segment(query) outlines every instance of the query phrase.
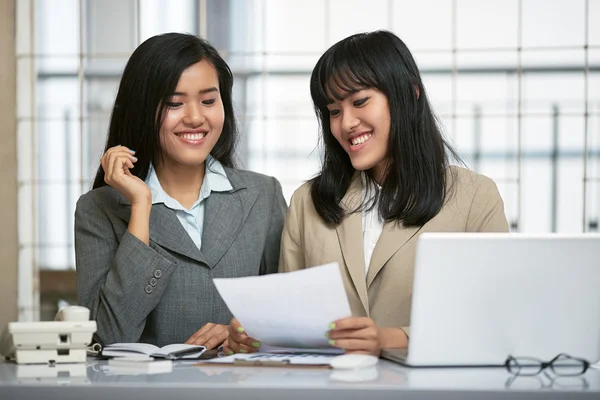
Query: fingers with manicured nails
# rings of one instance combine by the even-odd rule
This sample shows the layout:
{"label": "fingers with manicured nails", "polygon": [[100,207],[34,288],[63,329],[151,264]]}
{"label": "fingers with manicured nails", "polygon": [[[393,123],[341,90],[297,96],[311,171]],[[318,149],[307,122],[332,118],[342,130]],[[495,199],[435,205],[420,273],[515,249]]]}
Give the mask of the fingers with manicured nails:
{"label": "fingers with manicured nails", "polygon": [[234,341],[230,340],[227,352],[224,353],[227,355],[231,355],[235,353],[253,353],[257,351],[259,349],[252,347],[250,347],[244,344]]}
{"label": "fingers with manicured nails", "polygon": [[105,181],[110,184],[119,183],[119,177],[122,170],[124,174],[131,175],[128,170],[133,167],[133,163],[137,161],[137,158],[132,155],[129,151],[113,151],[109,153],[107,152],[103,158],[102,166],[105,172]]}
{"label": "fingers with manicured nails", "polygon": [[204,337],[201,337],[197,340],[203,344],[207,349],[211,349],[215,348],[221,344],[228,336],[228,330],[226,329],[215,331],[210,337],[206,338],[206,335],[210,335],[213,330],[206,333]]}
{"label": "fingers with manicured nails", "polygon": [[248,336],[243,328],[235,318],[230,322],[230,336],[232,340],[240,344],[242,344],[250,348],[256,348],[256,349],[260,347],[260,342],[257,340]]}
{"label": "fingers with manicured nails", "polygon": [[107,150],[101,158],[101,164],[104,171],[104,181],[109,185],[122,194],[131,202],[132,206],[135,204],[147,204],[151,199],[151,194],[150,190],[143,180],[132,174],[131,170],[134,168],[137,159],[134,155],[135,152],[124,146],[116,146]]}
{"label": "fingers with manicured nails", "polygon": [[259,341],[248,336],[243,328],[234,317],[229,324],[229,347],[231,351],[236,352],[248,353],[257,351],[260,346],[260,342]]}
{"label": "fingers with manicured nails", "polygon": [[375,326],[374,322],[371,318],[365,317],[347,317],[349,318],[340,319],[335,321],[331,323],[329,327],[330,331],[339,330],[353,330],[365,328]]}

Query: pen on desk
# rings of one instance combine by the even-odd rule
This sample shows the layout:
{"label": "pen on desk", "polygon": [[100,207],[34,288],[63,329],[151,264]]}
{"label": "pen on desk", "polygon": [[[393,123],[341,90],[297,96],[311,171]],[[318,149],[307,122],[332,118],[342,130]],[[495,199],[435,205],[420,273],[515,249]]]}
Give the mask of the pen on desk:
{"label": "pen on desk", "polygon": [[191,348],[170,352],[167,356],[167,358],[172,359],[177,359],[187,355],[204,352],[202,351],[206,350],[201,347],[193,347],[195,348]]}
{"label": "pen on desk", "polygon": [[234,365],[243,366],[261,366],[282,367],[290,365],[290,361],[286,359],[285,360],[275,361],[263,360],[265,361],[257,360],[245,360],[235,359],[233,362]]}

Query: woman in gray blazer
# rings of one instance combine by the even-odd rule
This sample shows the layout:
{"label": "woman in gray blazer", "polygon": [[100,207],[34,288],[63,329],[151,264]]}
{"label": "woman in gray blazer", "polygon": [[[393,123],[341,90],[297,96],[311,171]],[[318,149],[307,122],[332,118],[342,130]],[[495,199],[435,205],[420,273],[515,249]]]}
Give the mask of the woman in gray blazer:
{"label": "woman in gray blazer", "polygon": [[80,304],[89,308],[98,325],[96,340],[104,344],[119,342],[142,342],[160,345],[185,342],[206,345],[209,349],[221,345],[228,337],[227,323],[233,317],[213,285],[212,278],[239,277],[276,272],[286,205],[279,182],[274,178],[234,168],[233,155],[237,134],[232,102],[233,75],[225,62],[209,43],[192,35],[172,33],[151,37],[136,49],[125,67],[112,113],[106,146],[92,189],[78,200],[75,217],[75,241],[78,299]]}

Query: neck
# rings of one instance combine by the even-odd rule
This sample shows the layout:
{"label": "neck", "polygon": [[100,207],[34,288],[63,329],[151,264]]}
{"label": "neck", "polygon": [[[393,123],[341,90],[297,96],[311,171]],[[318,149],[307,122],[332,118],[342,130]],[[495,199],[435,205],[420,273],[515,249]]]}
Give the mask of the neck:
{"label": "neck", "polygon": [[171,197],[179,202],[183,206],[189,210],[198,198],[205,174],[205,162],[199,166],[194,168],[181,165],[166,165],[162,162],[160,166],[155,167],[156,174],[163,190]]}
{"label": "neck", "polygon": [[385,182],[386,170],[386,166],[385,164],[383,165],[377,165],[369,170],[367,172],[372,179],[380,186],[383,186],[384,180]]}

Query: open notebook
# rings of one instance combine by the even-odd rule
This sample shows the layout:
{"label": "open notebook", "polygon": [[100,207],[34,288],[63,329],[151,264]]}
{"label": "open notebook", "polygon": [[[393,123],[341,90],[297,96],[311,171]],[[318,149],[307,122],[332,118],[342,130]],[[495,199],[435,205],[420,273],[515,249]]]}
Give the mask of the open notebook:
{"label": "open notebook", "polygon": [[193,345],[181,344],[172,344],[164,346],[160,348],[154,345],[143,343],[117,343],[105,346],[102,352],[102,356],[113,357],[134,357],[145,356],[157,358],[172,359],[194,359],[198,358],[206,351],[206,347]]}

